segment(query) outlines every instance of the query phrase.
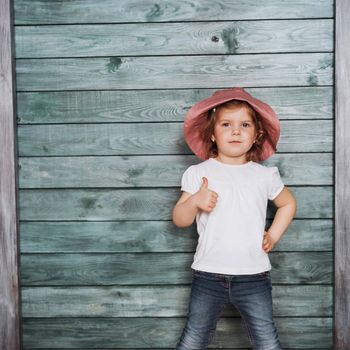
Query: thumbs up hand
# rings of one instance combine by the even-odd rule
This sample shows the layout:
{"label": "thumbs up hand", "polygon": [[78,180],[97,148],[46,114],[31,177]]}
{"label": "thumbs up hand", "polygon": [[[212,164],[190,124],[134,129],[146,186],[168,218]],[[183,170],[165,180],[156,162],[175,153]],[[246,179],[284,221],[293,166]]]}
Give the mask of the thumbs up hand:
{"label": "thumbs up hand", "polygon": [[218,196],[218,194],[208,188],[208,180],[206,177],[202,177],[202,184],[199,190],[194,195],[194,199],[196,204],[198,208],[206,212],[211,212],[215,207],[217,202]]}

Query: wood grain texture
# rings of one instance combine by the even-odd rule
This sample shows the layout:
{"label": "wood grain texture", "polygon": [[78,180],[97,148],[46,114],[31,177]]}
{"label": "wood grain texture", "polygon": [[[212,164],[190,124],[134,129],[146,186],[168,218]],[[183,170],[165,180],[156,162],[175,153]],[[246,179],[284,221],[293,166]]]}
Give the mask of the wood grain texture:
{"label": "wood grain texture", "polygon": [[310,86],[331,85],[333,81],[333,53],[301,53],[298,54],[217,55],[144,57],[121,57],[117,56],[102,58],[32,59],[18,59],[16,66],[18,91],[36,91],[121,89],[190,88],[243,86]]}
{"label": "wood grain texture", "polygon": [[[103,124],[27,125],[18,126],[18,136],[19,144],[18,148],[19,156],[64,156],[121,155],[130,156],[151,154],[158,155],[193,154],[185,142],[183,135],[183,123],[127,123],[111,124]],[[333,152],[333,122],[329,120],[292,120],[281,121],[281,136],[277,148],[277,152]]]}
{"label": "wood grain texture", "polygon": [[[148,349],[144,348],[137,348],[131,347],[133,348],[128,347],[130,348],[118,348],[118,350],[149,350],[149,347]],[[39,349],[42,350],[66,350],[69,348],[60,348],[54,347],[56,348],[49,348],[51,349],[45,348],[47,349],[41,348]],[[224,348],[227,350],[247,350],[247,348],[235,347],[237,348]],[[85,348],[78,347],[80,348],[74,348],[74,350],[91,350],[91,348]],[[173,348],[167,348],[161,347],[163,348],[157,348],[157,350],[173,350]],[[110,348],[103,348],[99,347],[94,349],[103,350],[110,350]],[[36,348],[31,348],[27,347],[23,350],[39,350]],[[223,348],[211,347],[210,349],[211,349],[219,350]],[[325,347],[320,350],[332,350],[331,348],[327,348]],[[296,350],[298,349],[293,349],[289,348],[285,350]]]}
{"label": "wood grain texture", "polygon": [[[118,285],[162,285],[191,283],[191,271],[190,266],[193,260],[193,253],[130,253],[98,254],[94,253],[74,254],[36,254],[21,254],[21,280],[23,286],[77,286]],[[273,282],[277,284],[332,284],[333,272],[333,252],[273,252],[269,254],[272,267],[271,274]]]}
{"label": "wood grain texture", "polygon": [[346,1],[341,0],[336,2],[336,12],[337,16],[336,27],[336,64],[337,64],[335,84],[335,115],[336,119],[335,130],[335,155],[336,159],[335,168],[335,278],[335,298],[334,341],[336,350],[350,349],[350,278],[349,274],[350,266],[349,254],[350,246],[350,220],[349,215],[350,189],[349,185],[350,171],[350,151],[348,146],[350,129],[350,122],[349,118],[350,108],[349,94],[350,88],[349,78],[350,70],[350,50],[348,44],[349,40],[350,22],[350,3]]}
{"label": "wood grain texture", "polygon": [[[30,348],[61,347],[65,348],[86,347],[100,348],[105,347],[113,348],[128,347],[154,349],[165,346],[173,349],[185,324],[185,318],[102,318],[98,319],[80,318],[64,319],[24,319],[23,328],[24,338],[23,336],[24,346]],[[332,343],[332,319],[327,317],[323,318],[280,318],[276,317],[275,321],[279,332],[281,342],[285,348],[314,349],[330,348]],[[216,336],[213,343],[214,347],[224,348],[241,347],[249,348],[248,336],[244,328],[243,322],[238,318],[222,318],[218,323]]]}
{"label": "wood grain texture", "polygon": [[[187,156],[135,156],[127,157],[111,156],[95,157],[91,156],[83,157],[22,157],[18,158],[19,168],[19,188],[77,188],[81,187],[88,188],[95,188],[112,187],[116,188],[135,187],[160,187],[179,186],[181,182],[181,176],[188,166],[202,162],[197,157],[189,155]],[[302,153],[298,154],[280,153],[263,163],[267,166],[277,166],[286,185],[333,185],[332,153]]]}
{"label": "wood grain texture", "polygon": [[146,22],[151,22],[221,20],[230,20],[276,18],[308,18],[329,17],[333,16],[332,0],[310,0],[306,2],[302,0],[291,0],[281,5],[279,0],[268,0],[261,3],[254,0],[241,0],[237,1],[223,0],[214,1],[206,0],[199,2],[193,1],[179,2],[174,0],[156,3],[150,0],[102,0],[97,3],[93,0],[80,1],[76,0],[67,1],[61,0],[56,1],[34,0],[16,0],[15,5],[15,24],[83,23],[89,23]]}
{"label": "wood grain texture", "polygon": [[[110,287],[23,287],[22,292],[22,313],[25,318],[45,318],[68,317],[187,317],[191,286],[112,286]],[[322,285],[273,285],[273,311],[275,316],[280,317],[331,317],[333,302],[332,297],[333,287]],[[238,318],[239,314],[235,308],[226,306],[223,312],[222,317],[234,316]]]}
{"label": "wood grain texture", "polygon": [[[144,348],[137,348],[131,347],[133,348],[128,347],[130,348],[118,348],[118,350],[149,350],[149,347],[148,349]],[[47,349],[41,348],[39,349],[42,350],[67,350],[67,348],[60,348],[54,347],[56,348],[49,348],[51,349],[45,348]],[[235,347],[237,348],[224,348],[227,350],[247,350],[247,348]],[[74,348],[74,350],[91,350],[91,348],[84,348],[78,347],[80,348]],[[173,348],[167,348],[161,347],[163,348],[157,348],[157,350],[173,350]],[[27,347],[23,350],[39,350],[36,348],[29,348]],[[100,348],[99,346],[98,350],[110,350],[110,347],[109,349],[105,348]],[[214,347],[209,348],[212,349],[219,350],[223,348],[219,347],[221,348]],[[330,348],[325,348],[327,347],[320,349],[322,350],[333,350]],[[294,349],[289,348],[285,350],[296,350],[298,349]]]}
{"label": "wood grain texture", "polygon": [[19,288],[18,255],[17,238],[18,228],[17,205],[17,180],[16,157],[17,150],[16,146],[15,119],[15,108],[14,104],[15,92],[15,77],[13,76],[14,64],[13,60],[12,29],[12,3],[8,0],[0,0],[0,316],[0,349],[13,350],[19,350],[21,346],[20,331]]}
{"label": "wood grain texture", "polygon": [[[266,164],[279,167],[282,177],[298,200],[297,217],[270,256],[272,264],[274,311],[283,349],[332,349],[333,237],[333,173],[333,0],[289,1],[268,0],[260,3],[254,0],[182,1],[151,2],[147,0],[83,0],[15,0],[18,96],[19,178],[21,249],[23,336],[25,350],[52,349],[172,349],[185,323],[191,278],[190,266],[197,242],[195,226],[179,230],[170,220],[171,210],[180,194],[179,183],[184,168],[198,161],[183,141],[182,121],[190,106],[221,88],[240,85],[274,107],[282,122],[282,136],[277,153]],[[238,312],[228,307],[219,323],[213,349],[248,349],[250,345]],[[276,209],[270,202],[267,214],[269,225]]]}
{"label": "wood grain texture", "polygon": [[[20,190],[20,219],[30,221],[74,220],[78,221],[145,220],[170,220],[172,209],[180,195],[179,189],[166,188],[146,189],[70,189]],[[333,214],[332,202],[333,190],[332,186],[313,186],[311,187],[294,187],[290,189],[295,196],[298,203],[296,218],[313,218],[317,219],[332,218]],[[267,218],[272,218],[276,210],[270,202],[267,213]]]}
{"label": "wood grain texture", "polygon": [[97,25],[20,26],[16,28],[16,58],[114,56],[182,55],[199,54],[230,54],[299,52],[328,52],[333,51],[333,19],[328,19],[305,20],[292,20],[217,22],[164,23]]}
{"label": "wood grain texture", "polygon": [[[194,224],[186,229],[179,229],[170,221],[140,221],[82,222],[77,221],[61,222],[24,222],[20,222],[21,240],[21,253],[63,253],[116,252],[122,253],[141,252],[194,252],[196,247],[198,235]],[[331,219],[295,219],[274,248],[274,251],[333,251],[333,223]],[[271,225],[271,220],[267,220],[267,227]]]}
{"label": "wood grain texture", "polygon": [[[189,108],[197,102],[212,95],[215,89],[192,89],[180,90],[169,90],[85,91],[35,92],[23,92],[17,94],[17,124],[60,123],[84,123],[139,122],[167,122],[182,121]],[[271,105],[281,120],[290,119],[333,119],[333,87],[316,87],[250,88],[245,89],[257,98]]]}

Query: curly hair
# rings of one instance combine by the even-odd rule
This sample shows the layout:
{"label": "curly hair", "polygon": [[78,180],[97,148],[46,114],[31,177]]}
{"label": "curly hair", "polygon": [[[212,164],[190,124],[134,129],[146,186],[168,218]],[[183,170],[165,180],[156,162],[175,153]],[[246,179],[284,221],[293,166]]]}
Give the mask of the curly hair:
{"label": "curly hair", "polygon": [[259,156],[262,152],[262,145],[267,135],[262,122],[258,113],[251,107],[249,103],[239,100],[230,100],[208,111],[205,118],[198,118],[198,123],[195,127],[205,145],[207,150],[207,158],[215,157],[218,155],[218,151],[216,143],[211,140],[211,136],[213,135],[214,131],[215,124],[217,120],[218,110],[221,108],[245,108],[253,120],[257,134],[257,137],[255,142],[247,153],[247,160],[257,161],[261,160]]}

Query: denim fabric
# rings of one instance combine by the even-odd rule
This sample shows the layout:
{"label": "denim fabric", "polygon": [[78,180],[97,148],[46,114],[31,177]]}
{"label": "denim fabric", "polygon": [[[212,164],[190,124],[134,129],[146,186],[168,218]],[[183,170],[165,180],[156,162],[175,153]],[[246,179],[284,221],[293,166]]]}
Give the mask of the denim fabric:
{"label": "denim fabric", "polygon": [[253,349],[262,350],[278,350],[282,349],[273,319],[272,310],[272,288],[270,275],[270,271],[249,275],[225,275],[193,270],[193,275],[190,302],[187,322],[175,350],[202,350],[207,348],[215,333],[216,325],[225,304],[230,303],[236,307],[242,317],[246,327],[248,336]]}

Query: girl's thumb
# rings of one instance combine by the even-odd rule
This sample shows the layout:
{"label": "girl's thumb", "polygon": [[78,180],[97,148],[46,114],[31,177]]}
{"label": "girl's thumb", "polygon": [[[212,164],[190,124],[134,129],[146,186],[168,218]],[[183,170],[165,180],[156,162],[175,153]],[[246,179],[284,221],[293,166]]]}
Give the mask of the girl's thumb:
{"label": "girl's thumb", "polygon": [[201,190],[203,188],[207,189],[208,187],[208,179],[206,177],[202,177],[203,183],[202,181]]}

